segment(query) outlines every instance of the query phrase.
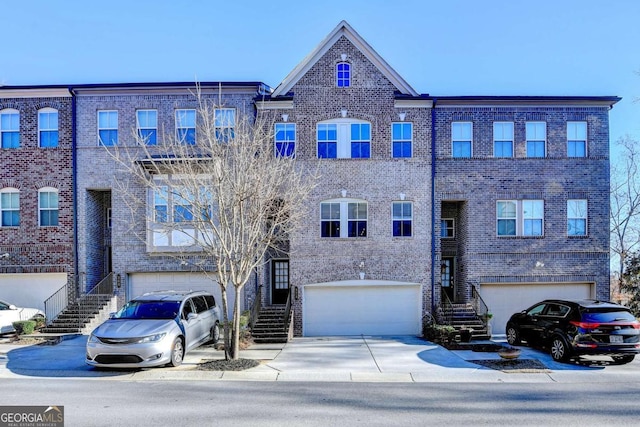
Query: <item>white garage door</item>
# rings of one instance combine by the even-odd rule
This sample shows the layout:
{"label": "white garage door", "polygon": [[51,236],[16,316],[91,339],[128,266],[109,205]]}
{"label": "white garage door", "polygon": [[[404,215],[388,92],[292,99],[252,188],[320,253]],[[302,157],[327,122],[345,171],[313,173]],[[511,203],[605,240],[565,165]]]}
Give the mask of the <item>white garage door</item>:
{"label": "white garage door", "polygon": [[384,335],[419,335],[422,303],[420,284],[413,283],[365,281],[346,281],[308,285],[304,287],[303,304],[303,335],[308,336]]}
{"label": "white garage door", "polygon": [[[210,278],[202,273],[178,272],[158,272],[154,273],[129,273],[127,299],[128,300],[148,292],[163,290],[202,290],[210,292],[214,295],[217,304],[222,307],[221,291],[219,285]],[[232,286],[227,291],[229,314],[231,317],[234,298]],[[240,307],[241,311],[245,308]]]}
{"label": "white garage door", "polygon": [[20,273],[18,274],[0,274],[0,299],[20,307],[30,307],[40,309],[44,311],[44,301],[50,297],[67,283],[67,273]]}
{"label": "white garage door", "polygon": [[568,283],[536,284],[481,284],[480,289],[481,296],[494,316],[492,319],[493,335],[500,335],[505,334],[506,323],[512,314],[523,310],[544,299],[571,299],[592,298],[593,285],[586,283]]}

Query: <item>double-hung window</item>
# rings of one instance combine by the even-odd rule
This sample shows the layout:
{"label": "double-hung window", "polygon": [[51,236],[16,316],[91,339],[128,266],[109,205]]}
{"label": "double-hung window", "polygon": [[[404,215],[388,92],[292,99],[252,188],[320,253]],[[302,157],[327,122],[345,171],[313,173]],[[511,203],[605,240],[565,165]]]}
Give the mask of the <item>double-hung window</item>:
{"label": "double-hung window", "polygon": [[317,142],[318,158],[370,158],[371,134],[371,125],[369,122],[353,119],[336,119],[329,121],[317,124]]}
{"label": "double-hung window", "polygon": [[441,232],[440,236],[443,238],[451,238],[455,237],[455,220],[452,218],[444,218],[442,219],[441,220]]}
{"label": "double-hung window", "polygon": [[392,156],[395,158],[407,158],[412,157],[412,123],[404,122],[396,122],[392,124]]}
{"label": "double-hung window", "polygon": [[215,131],[216,139],[221,142],[227,142],[233,139],[235,135],[236,111],[232,108],[221,108],[215,110]]}
{"label": "double-hung window", "polygon": [[567,232],[568,236],[587,236],[587,200],[581,199],[569,199],[567,202]]}
{"label": "double-hung window", "polygon": [[20,194],[18,189],[14,188],[5,188],[0,191],[0,227],[18,227],[20,224]]}
{"label": "double-hung window", "polygon": [[295,123],[276,123],[274,132],[275,138],[275,157],[295,157],[296,130],[296,126]]}
{"label": "double-hung window", "polygon": [[413,215],[412,202],[393,202],[392,207],[392,232],[394,237],[408,237],[412,236],[412,229]]}
{"label": "double-hung window", "polygon": [[587,123],[583,121],[571,121],[567,123],[567,157],[586,157],[587,153]]}
{"label": "double-hung window", "polygon": [[196,141],[196,109],[178,109],[175,111],[176,133],[176,138],[181,143],[190,145],[194,145]]}
{"label": "double-hung window", "polygon": [[337,87],[351,87],[351,67],[349,63],[341,62],[336,65],[336,81]]}
{"label": "double-hung window", "polygon": [[139,139],[143,141],[147,145],[157,145],[157,110],[137,110],[136,112],[137,132]]}
{"label": "double-hung window", "polygon": [[59,142],[58,123],[58,111],[52,108],[45,108],[38,111],[38,130],[39,146],[42,148],[48,148],[57,147]]}
{"label": "double-hung window", "polygon": [[5,109],[0,111],[0,132],[1,148],[20,148],[20,137],[19,128],[20,116],[18,111],[14,109]]}
{"label": "double-hung window", "polygon": [[544,228],[544,200],[498,200],[496,206],[497,232],[497,236],[542,236]]}
{"label": "double-hung window", "polygon": [[526,122],[526,147],[527,157],[545,157],[546,137],[546,122]]}
{"label": "double-hung window", "polygon": [[340,199],[322,202],[320,208],[321,237],[340,237],[344,238],[351,237],[367,237],[368,207],[366,201]]}
{"label": "double-hung window", "polygon": [[494,157],[513,157],[514,153],[513,141],[514,137],[514,126],[513,122],[493,122],[494,140]]}
{"label": "double-hung window", "polygon": [[100,144],[106,146],[113,146],[118,144],[118,111],[108,111],[98,111],[98,135]]}
{"label": "double-hung window", "polygon": [[472,153],[473,129],[472,122],[452,122],[452,157],[457,158],[468,158],[472,157]]}
{"label": "double-hung window", "polygon": [[59,209],[58,190],[48,187],[39,190],[38,194],[39,198],[39,223],[40,227],[57,226],[59,219]]}

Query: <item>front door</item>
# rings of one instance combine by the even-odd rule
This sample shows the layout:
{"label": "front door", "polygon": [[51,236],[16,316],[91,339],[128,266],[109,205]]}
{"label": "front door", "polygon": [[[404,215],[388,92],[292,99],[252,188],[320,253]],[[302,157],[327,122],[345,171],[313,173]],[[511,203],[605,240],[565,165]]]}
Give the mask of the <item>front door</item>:
{"label": "front door", "polygon": [[287,298],[289,294],[289,260],[272,260],[272,278],[271,282],[272,293],[271,291],[272,304],[286,304]]}
{"label": "front door", "polygon": [[455,302],[455,289],[454,266],[454,258],[443,257],[441,267],[441,279],[442,293],[446,295],[451,302]]}

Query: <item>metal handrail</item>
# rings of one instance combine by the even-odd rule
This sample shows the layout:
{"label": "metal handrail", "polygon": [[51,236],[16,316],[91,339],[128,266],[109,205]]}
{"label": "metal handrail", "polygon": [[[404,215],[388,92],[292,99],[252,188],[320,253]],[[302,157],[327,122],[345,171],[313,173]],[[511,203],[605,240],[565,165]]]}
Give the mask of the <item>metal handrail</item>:
{"label": "metal handrail", "polygon": [[452,303],[448,297],[445,292],[441,292],[441,303],[443,314],[445,324],[450,325],[453,323],[453,307]]}
{"label": "metal handrail", "polygon": [[107,296],[111,297],[113,295],[114,287],[114,274],[111,272],[88,292],[78,299],[78,310],[79,314],[78,319],[78,327],[82,328],[87,320],[94,315],[94,308],[103,296]]}
{"label": "metal handrail", "polygon": [[486,322],[486,317],[489,312],[488,307],[482,298],[475,284],[471,286],[472,290],[472,301],[473,307],[477,315]]}
{"label": "metal handrail", "polygon": [[261,298],[262,290],[263,286],[261,284],[258,288],[252,309],[249,321],[250,327],[253,329],[258,319],[259,314],[261,310],[261,304],[262,296]]}
{"label": "metal handrail", "polygon": [[284,316],[283,319],[283,330],[286,330],[288,323],[289,317],[291,313],[291,289],[289,289],[289,290],[286,303]]}
{"label": "metal handrail", "polygon": [[69,299],[68,296],[68,292],[69,284],[67,283],[58,290],[48,298],[44,302],[46,326],[50,325],[57,316],[67,307]]}

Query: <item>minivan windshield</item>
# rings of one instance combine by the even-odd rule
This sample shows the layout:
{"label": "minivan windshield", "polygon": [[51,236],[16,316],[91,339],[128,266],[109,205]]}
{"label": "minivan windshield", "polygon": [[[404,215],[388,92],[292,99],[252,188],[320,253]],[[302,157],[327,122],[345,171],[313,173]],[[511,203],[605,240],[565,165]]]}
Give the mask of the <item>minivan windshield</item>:
{"label": "minivan windshield", "polygon": [[123,306],[113,317],[115,319],[172,319],[177,317],[181,303],[177,301],[140,301],[132,300]]}

